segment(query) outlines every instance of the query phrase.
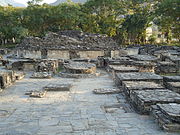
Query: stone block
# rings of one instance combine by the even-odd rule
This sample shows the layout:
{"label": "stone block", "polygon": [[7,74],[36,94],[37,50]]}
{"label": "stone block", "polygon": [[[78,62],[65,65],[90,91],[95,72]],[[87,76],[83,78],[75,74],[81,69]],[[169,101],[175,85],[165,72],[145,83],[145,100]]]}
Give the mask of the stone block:
{"label": "stone block", "polygon": [[163,76],[163,81],[166,82],[180,82],[180,76]]}
{"label": "stone block", "polygon": [[160,84],[162,84],[163,80],[163,78],[159,75],[149,72],[134,72],[132,73],[116,73],[115,77],[115,81],[118,86],[122,86],[122,81],[151,81],[156,82]]}
{"label": "stone block", "polygon": [[29,97],[40,98],[42,98],[46,95],[47,91],[43,90],[38,90],[40,91],[36,90],[32,91],[34,90],[27,92],[26,91],[25,95],[29,95]]}
{"label": "stone block", "polygon": [[109,57],[106,61],[107,64],[108,62],[108,65],[132,65],[130,64],[134,61],[132,60],[128,57],[123,56],[125,57],[119,57],[111,59]]}
{"label": "stone block", "polygon": [[100,76],[100,73],[90,74],[74,74],[61,72],[60,74],[59,72],[59,76],[63,78],[77,78],[75,79],[84,78],[91,78],[95,77]]}
{"label": "stone block", "polygon": [[139,69],[133,66],[129,66],[117,65],[109,65],[107,69],[108,69],[108,71],[112,73],[113,78],[115,78],[115,74],[118,73],[131,72],[138,72],[139,70]]}
{"label": "stone block", "polygon": [[12,84],[14,82],[15,82],[16,79],[13,71],[9,70],[1,70],[0,73],[0,81],[1,87],[2,89],[6,88]]}
{"label": "stone block", "polygon": [[50,84],[43,88],[45,91],[70,91],[70,90],[72,86],[71,84]]}
{"label": "stone block", "polygon": [[171,90],[180,94],[180,82],[167,82],[165,86],[167,86],[165,87]]}
{"label": "stone block", "polygon": [[47,72],[36,72],[32,74],[31,78],[42,79],[48,79],[52,78],[52,74]]}
{"label": "stone block", "polygon": [[15,72],[15,74],[16,80],[20,80],[24,78],[25,74],[24,72]]}
{"label": "stone block", "polygon": [[155,89],[153,90],[143,90],[133,91],[130,96],[130,98],[131,102],[140,114],[146,114],[150,112],[150,108],[152,104],[153,105],[160,103],[162,104],[171,103],[180,103],[180,94],[179,94],[167,89]]}
{"label": "stone block", "polygon": [[171,62],[164,61],[162,62],[158,62],[156,69],[155,67],[155,72],[158,73],[177,73],[178,71],[177,67],[176,67],[175,63]]}
{"label": "stone block", "polygon": [[104,88],[99,88],[101,89],[95,89],[94,88],[93,93],[98,94],[116,94],[121,92],[121,90],[117,88],[106,88],[108,89]]}
{"label": "stone block", "polygon": [[180,104],[173,103],[173,104],[171,103],[169,104],[161,104],[153,105],[151,109],[152,111],[152,113],[151,113],[155,120],[158,124],[160,127],[161,128],[167,131],[178,132],[180,132]]}
{"label": "stone block", "polygon": [[155,72],[156,63],[149,61],[135,61],[131,62],[132,67],[133,66],[136,66],[139,70],[141,72]]}
{"label": "stone block", "polygon": [[96,65],[94,64],[82,62],[71,62],[65,65],[64,66],[65,69],[67,73],[76,74],[92,74],[96,73]]}
{"label": "stone block", "polygon": [[137,61],[148,61],[155,62],[159,59],[157,57],[149,55],[130,55],[129,57],[134,60]]}
{"label": "stone block", "polygon": [[122,83],[124,94],[125,92],[126,96],[130,97],[130,94],[135,90],[144,90],[148,89],[149,90],[160,89],[164,89],[164,87],[160,84],[154,82],[140,81],[123,81]]}

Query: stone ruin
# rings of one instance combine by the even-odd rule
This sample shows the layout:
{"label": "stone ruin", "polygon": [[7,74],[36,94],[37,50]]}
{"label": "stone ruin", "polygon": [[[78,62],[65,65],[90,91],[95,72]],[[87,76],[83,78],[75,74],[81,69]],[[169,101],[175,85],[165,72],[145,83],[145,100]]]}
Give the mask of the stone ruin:
{"label": "stone ruin", "polygon": [[96,76],[99,74],[96,71],[96,65],[91,63],[85,62],[74,62],[70,61],[70,62],[64,64],[64,72],[61,72],[60,75],[61,77],[72,78],[78,78],[91,77]]}
{"label": "stone ruin", "polygon": [[[93,94],[117,94],[121,93],[132,108],[135,111],[141,115],[151,115],[162,129],[169,131],[180,131],[179,115],[180,95],[180,48],[171,46],[156,46],[152,45],[142,46],[131,46],[124,48],[119,47],[116,41],[104,35],[91,34],[75,31],[61,31],[56,33],[50,33],[42,38],[31,37],[27,38],[20,44],[17,47],[12,53],[11,57],[4,55],[1,60],[0,81],[0,89],[5,89],[17,80],[23,79],[23,77],[30,78],[42,79],[52,79],[56,78],[60,79],[67,78],[77,78],[96,77],[100,75],[98,71],[101,70],[106,70],[109,75],[117,86],[113,88],[97,88],[93,90]],[[47,93],[53,91],[70,91],[73,85],[64,83],[60,84],[52,83],[41,89],[30,90],[25,93],[31,97],[44,98]],[[106,110],[108,112],[107,107]]]}
{"label": "stone ruin", "polygon": [[116,41],[115,41],[111,38],[105,35],[95,34],[86,33],[79,31],[72,31],[68,30],[66,31],[62,31],[55,33],[49,32],[46,36],[42,38],[32,37],[28,37],[23,40],[22,43],[17,46],[17,48],[26,49],[42,49],[68,50],[109,50],[109,49],[113,50],[118,49],[118,46]]}
{"label": "stone ruin", "polygon": [[[101,63],[111,75],[116,85],[124,94],[127,100],[137,113],[142,114],[147,114],[153,116],[155,120],[159,125],[163,129],[169,131],[180,131],[180,124],[178,120],[180,112],[179,111],[180,97],[179,92],[180,94],[180,67],[179,62],[180,54],[180,50],[178,47],[166,46],[147,46],[145,47],[132,47],[136,50],[136,54],[132,52],[131,48],[121,49],[122,55],[112,58],[101,58]],[[177,120],[174,119],[177,118]]]}
{"label": "stone ruin", "polygon": [[52,91],[56,92],[61,91],[70,91],[72,87],[72,84],[56,84],[52,83],[54,84],[49,84],[41,89],[39,90],[34,90],[28,91],[24,94],[27,95],[29,95],[29,97],[38,98],[42,98],[46,96],[47,92],[51,92]]}

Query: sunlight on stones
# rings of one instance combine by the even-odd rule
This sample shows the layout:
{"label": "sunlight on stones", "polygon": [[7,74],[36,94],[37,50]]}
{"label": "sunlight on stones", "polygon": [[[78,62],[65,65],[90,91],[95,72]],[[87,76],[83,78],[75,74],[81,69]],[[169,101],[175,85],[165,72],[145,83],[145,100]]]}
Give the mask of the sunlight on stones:
{"label": "sunlight on stones", "polygon": [[70,134],[90,134],[94,135],[98,134],[117,135],[119,134],[126,135],[132,134],[145,135],[153,134],[158,135],[176,135],[180,130],[180,114],[179,110],[180,98],[180,70],[179,61],[180,49],[172,46],[142,46],[120,47],[114,39],[103,35],[99,35],[74,31],[62,31],[55,33],[50,33],[42,38],[33,37],[25,38],[22,43],[8,53],[2,55],[0,71],[0,119],[0,129],[3,135],[7,133],[22,134],[27,134],[31,133],[39,135],[53,134],[57,135]]}

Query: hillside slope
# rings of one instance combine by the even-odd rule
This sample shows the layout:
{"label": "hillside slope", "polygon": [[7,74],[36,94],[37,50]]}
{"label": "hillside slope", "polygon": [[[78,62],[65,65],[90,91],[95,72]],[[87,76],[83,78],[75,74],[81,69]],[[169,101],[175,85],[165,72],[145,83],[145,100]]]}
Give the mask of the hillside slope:
{"label": "hillside slope", "polygon": [[[58,0],[55,2],[50,4],[53,5],[54,5],[54,6],[67,1],[68,0]],[[83,3],[87,1],[88,0],[72,0],[73,2],[78,3]]]}
{"label": "hillside slope", "polygon": [[13,6],[16,7],[25,7],[25,5],[14,1],[15,0],[0,0],[0,6],[7,6],[8,4]]}

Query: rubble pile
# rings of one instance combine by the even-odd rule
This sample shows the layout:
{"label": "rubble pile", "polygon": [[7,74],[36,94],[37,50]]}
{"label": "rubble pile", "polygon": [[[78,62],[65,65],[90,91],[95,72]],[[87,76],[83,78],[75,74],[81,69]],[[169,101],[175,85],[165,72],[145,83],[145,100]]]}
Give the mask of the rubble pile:
{"label": "rubble pile", "polygon": [[8,60],[7,64],[5,64],[6,68],[11,69],[9,70],[24,71],[29,71],[44,72],[51,72],[56,73],[58,68],[58,60],[54,60],[42,59],[19,59],[15,60]]}
{"label": "rubble pile", "polygon": [[16,81],[17,80],[22,80],[24,78],[25,74],[24,72],[15,72]]}
{"label": "rubble pile", "polygon": [[35,71],[38,72],[48,72],[57,73],[58,67],[58,61],[56,60],[50,60],[42,59],[44,60],[39,60],[35,61]]}
{"label": "rubble pile", "polygon": [[14,82],[15,84],[16,80],[19,80],[24,78],[24,73],[22,72],[13,71],[13,70],[0,69],[0,93],[2,91],[13,84]]}
{"label": "rubble pile", "polygon": [[67,78],[85,78],[99,76],[99,73],[96,72],[96,65],[91,63],[85,62],[77,62],[69,61],[69,63],[65,63],[64,66],[64,71],[62,72],[60,72],[60,77]]}
{"label": "rubble pile", "polygon": [[2,89],[6,88],[11,85],[16,81],[15,72],[11,70],[0,70],[0,83],[1,89]]}
{"label": "rubble pile", "polygon": [[26,92],[25,95],[29,95],[29,97],[38,98],[42,98],[46,95],[47,91],[43,90],[33,90]]}
{"label": "rubble pile", "polygon": [[94,64],[83,62],[71,62],[69,63],[64,65],[65,70],[67,73],[78,74],[92,74],[96,73],[96,65]]}
{"label": "rubble pile", "polygon": [[69,50],[112,50],[117,49],[119,48],[117,42],[111,38],[106,36],[107,35],[94,34],[86,33],[78,31],[66,30],[68,31],[62,31],[55,33],[49,32],[46,36],[42,38],[34,37],[28,37],[23,40],[21,44],[18,45],[18,48],[29,49],[37,50],[46,49],[50,49]]}

